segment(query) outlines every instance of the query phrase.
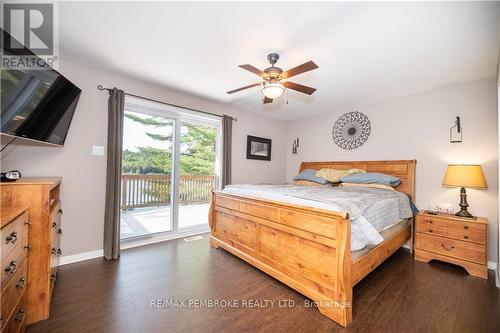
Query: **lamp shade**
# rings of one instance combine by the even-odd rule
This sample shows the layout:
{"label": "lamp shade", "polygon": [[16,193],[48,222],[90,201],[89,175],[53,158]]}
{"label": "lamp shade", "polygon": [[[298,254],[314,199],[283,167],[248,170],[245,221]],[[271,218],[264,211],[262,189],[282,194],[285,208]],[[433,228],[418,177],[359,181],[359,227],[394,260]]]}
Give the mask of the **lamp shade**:
{"label": "lamp shade", "polygon": [[280,82],[277,82],[273,83],[264,83],[264,84],[261,90],[262,94],[266,97],[273,99],[277,98],[283,94],[285,90],[285,87]]}
{"label": "lamp shade", "polygon": [[486,181],[481,167],[480,165],[448,165],[443,181],[442,185],[450,187],[464,187],[471,188],[486,189],[487,187]]}

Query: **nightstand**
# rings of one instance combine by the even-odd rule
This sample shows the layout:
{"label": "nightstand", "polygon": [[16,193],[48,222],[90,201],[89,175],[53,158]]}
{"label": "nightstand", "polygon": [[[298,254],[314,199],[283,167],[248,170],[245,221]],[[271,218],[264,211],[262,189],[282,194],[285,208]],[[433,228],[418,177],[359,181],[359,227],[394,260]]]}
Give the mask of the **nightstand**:
{"label": "nightstand", "polygon": [[444,214],[433,215],[426,212],[417,213],[416,219],[415,234],[415,259],[421,261],[428,262],[435,259],[462,266],[469,274],[486,279],[487,279],[487,226],[488,222],[486,218],[478,217],[474,219],[459,218],[454,215]]}

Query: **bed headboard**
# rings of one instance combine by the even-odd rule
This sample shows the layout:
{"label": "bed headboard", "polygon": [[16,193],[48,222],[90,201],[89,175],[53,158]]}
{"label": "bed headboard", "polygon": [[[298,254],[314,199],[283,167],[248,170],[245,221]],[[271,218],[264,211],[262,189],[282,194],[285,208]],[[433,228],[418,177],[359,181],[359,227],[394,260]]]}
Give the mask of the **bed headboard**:
{"label": "bed headboard", "polygon": [[415,200],[415,178],[416,160],[390,160],[386,161],[342,161],[320,162],[301,162],[300,172],[306,169],[313,169],[318,170],[324,168],[346,169],[353,168],[357,168],[362,169],[368,172],[375,172],[387,174],[397,177],[401,180],[401,184],[394,188],[398,191],[411,195],[414,202]]}

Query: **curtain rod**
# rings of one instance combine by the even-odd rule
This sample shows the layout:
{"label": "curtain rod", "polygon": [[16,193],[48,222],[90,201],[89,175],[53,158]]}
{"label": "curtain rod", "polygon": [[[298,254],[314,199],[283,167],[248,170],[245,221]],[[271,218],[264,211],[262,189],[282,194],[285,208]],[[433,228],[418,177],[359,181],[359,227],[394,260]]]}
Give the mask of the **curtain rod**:
{"label": "curtain rod", "polygon": [[[217,114],[192,108],[187,107],[170,103],[165,102],[150,98],[137,95],[125,92],[125,96],[126,95],[158,103],[175,107],[182,108],[193,111],[201,113],[219,117],[222,117],[222,115]],[[99,84],[98,87],[97,85],[98,90],[105,91],[105,90],[109,92],[113,89],[109,88],[106,88]],[[230,116],[230,118],[234,121],[238,121],[238,118],[237,118]]]}

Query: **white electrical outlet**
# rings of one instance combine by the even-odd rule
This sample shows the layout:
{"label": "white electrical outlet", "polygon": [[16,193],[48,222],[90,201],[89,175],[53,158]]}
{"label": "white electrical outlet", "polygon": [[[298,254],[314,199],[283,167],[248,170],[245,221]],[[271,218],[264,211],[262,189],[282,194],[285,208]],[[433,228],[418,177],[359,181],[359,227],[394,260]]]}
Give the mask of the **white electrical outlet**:
{"label": "white electrical outlet", "polygon": [[99,156],[103,156],[104,154],[104,146],[99,146],[93,145],[92,148],[92,155]]}

